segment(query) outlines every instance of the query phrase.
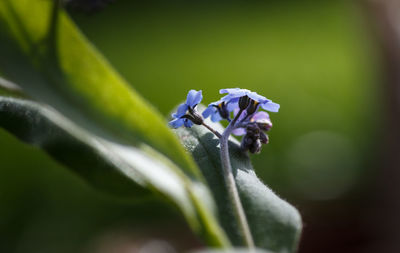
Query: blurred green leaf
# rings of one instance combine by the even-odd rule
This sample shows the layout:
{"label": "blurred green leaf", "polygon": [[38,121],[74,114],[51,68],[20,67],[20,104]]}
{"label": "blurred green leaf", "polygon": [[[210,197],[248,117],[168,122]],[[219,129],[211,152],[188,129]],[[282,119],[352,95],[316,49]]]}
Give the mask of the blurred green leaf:
{"label": "blurred green leaf", "polygon": [[[261,182],[255,173],[248,156],[241,151],[237,140],[232,138],[230,142],[230,147],[231,161],[234,175],[242,202],[256,246],[266,249],[278,252],[295,252],[297,248],[302,226],[301,218],[297,210],[288,203],[277,196],[274,192]],[[239,232],[228,197],[227,188],[222,173],[219,150],[219,140],[210,132],[203,127],[195,126],[190,129],[185,128],[181,128],[176,131],[187,150],[191,152],[201,170],[206,178],[216,200],[218,208],[219,220],[231,240],[235,246],[241,246],[242,236]],[[209,125],[221,132],[223,130],[221,125],[207,121]]]}
{"label": "blurred green leaf", "polygon": [[200,182],[191,181],[186,177],[177,172],[178,168],[164,156],[144,144],[139,148],[115,143],[94,135],[79,127],[50,107],[38,103],[26,98],[17,90],[2,88],[0,84],[0,126],[16,136],[23,141],[36,146],[42,149],[59,162],[72,170],[98,189],[127,198],[133,198],[148,194],[150,189],[179,208],[192,227],[212,245],[217,246],[227,246],[222,230],[214,224],[214,217],[201,218],[203,208],[195,197],[201,197],[207,208],[212,209],[212,203],[205,185]]}
{"label": "blurred green leaf", "polygon": [[87,129],[108,139],[129,144],[145,142],[170,158],[182,168],[185,173],[192,177],[201,177],[199,172],[192,160],[184,151],[179,142],[168,128],[164,119],[150,104],[137,94],[80,32],[65,13],[56,6],[52,0],[1,0],[0,5],[0,64],[0,72],[10,80],[21,86],[25,92],[37,100],[50,105],[67,117]]}
{"label": "blurred green leaf", "polygon": [[[40,105],[24,101],[19,105],[15,99],[3,100],[4,104],[12,107],[4,107],[10,117],[19,115],[22,125],[14,126],[6,119],[2,122],[15,134],[29,143],[41,145],[52,155],[57,154],[57,158],[68,166],[78,166],[80,159],[88,158],[92,163],[97,155],[102,158],[99,164],[105,162],[105,167],[112,166],[135,182],[165,195],[180,208],[194,230],[212,246],[227,246],[228,242],[213,215],[213,200],[196,165],[167,126],[166,122],[156,110],[130,87],[82,35],[64,12],[52,0],[5,0],[0,3],[0,72],[8,79],[20,85],[25,93],[36,100],[49,105],[61,114]],[[129,183],[117,173],[105,168],[99,170],[95,168],[86,175],[84,171],[78,168],[79,172],[95,184],[109,189],[113,188],[105,175],[121,180],[121,185],[111,190],[123,192]],[[55,136],[51,136],[53,129],[52,124],[65,130]],[[57,149],[76,152],[75,145],[80,145],[82,152],[62,154]],[[87,157],[71,158],[75,155],[81,155],[83,151],[95,153]],[[69,127],[75,123],[81,131],[72,131]],[[36,125],[41,117],[46,127]],[[30,111],[35,117],[31,117],[25,110]],[[68,144],[61,149],[63,140]],[[52,131],[40,131],[47,128]],[[64,137],[66,133],[73,137]]]}

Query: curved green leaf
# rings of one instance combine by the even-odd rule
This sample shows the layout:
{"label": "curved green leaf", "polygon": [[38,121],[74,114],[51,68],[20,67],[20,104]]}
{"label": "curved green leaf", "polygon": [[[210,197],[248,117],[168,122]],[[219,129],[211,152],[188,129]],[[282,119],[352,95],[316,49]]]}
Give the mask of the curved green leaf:
{"label": "curved green leaf", "polygon": [[[153,191],[172,203],[180,210],[194,230],[210,244],[216,247],[227,246],[229,243],[210,212],[213,208],[213,202],[206,186],[201,182],[192,180],[182,174],[170,160],[147,145],[143,144],[139,147],[135,147],[116,143],[94,135],[79,127],[50,107],[38,103],[28,99],[17,90],[5,89],[0,86],[0,126],[16,136],[23,141],[36,146],[42,149],[59,162],[72,170],[98,189],[114,194],[121,197],[130,198],[140,197]],[[203,202],[199,203],[200,198]]]}
{"label": "curved green leaf", "polygon": [[[252,166],[248,156],[241,151],[237,140],[233,138],[230,141],[230,150],[233,172],[237,185],[240,196],[256,246],[276,252],[295,252],[296,250],[302,227],[301,217],[296,209],[288,203],[280,198],[257,177]],[[238,226],[236,222],[228,199],[227,190],[222,173],[219,150],[219,140],[213,134],[203,127],[199,126],[195,126],[190,129],[185,128],[181,128],[176,131],[184,145],[192,154],[207,180],[217,203],[220,222],[235,246],[241,246],[242,236],[237,228]],[[222,126],[207,120],[208,124],[222,133]]]}
{"label": "curved green leaf", "polygon": [[[194,229],[213,246],[227,246],[227,242],[213,215],[213,200],[204,184],[204,180],[194,161],[185,151],[174,134],[169,130],[165,121],[154,108],[137,94],[84,37],[65,13],[55,4],[62,1],[44,0],[0,0],[0,73],[23,88],[24,92],[41,103],[47,104],[65,116],[56,116],[47,109],[42,109],[42,105],[28,103],[18,104],[15,99],[3,101],[5,107],[4,112],[10,117],[19,115],[19,123],[29,124],[18,132],[9,126],[9,130],[32,144],[37,144],[50,153],[61,146],[63,141],[86,141],[78,145],[88,145],[87,149],[101,157],[101,162],[111,163],[121,173],[140,184],[164,194],[182,209]],[[48,136],[49,132],[41,132],[35,124],[41,116],[47,125],[55,125],[59,127],[57,120],[65,123],[67,118],[74,122],[85,134],[75,135],[75,132],[62,132],[58,135],[68,134],[76,137],[66,140]],[[110,172],[106,167],[93,183],[105,186],[109,182],[97,182],[102,180],[107,181],[103,176]],[[24,109],[36,116],[31,119]],[[118,174],[112,173],[114,177],[122,179]],[[75,143],[68,151],[75,150]],[[89,173],[89,180],[94,176]],[[73,124],[70,122],[62,127]],[[85,173],[79,168],[79,173]],[[184,194],[178,192],[184,189]],[[72,156],[77,154],[67,153]],[[85,136],[90,133],[90,137]]]}
{"label": "curved green leaf", "polygon": [[169,157],[191,177],[201,178],[200,174],[193,161],[185,152],[178,141],[168,128],[164,119],[150,104],[140,97],[87,40],[74,25],[67,15],[57,6],[53,0],[1,0],[0,5],[0,71],[10,80],[21,86],[26,93],[39,101],[50,105],[81,126],[108,139],[129,144],[144,142]]}

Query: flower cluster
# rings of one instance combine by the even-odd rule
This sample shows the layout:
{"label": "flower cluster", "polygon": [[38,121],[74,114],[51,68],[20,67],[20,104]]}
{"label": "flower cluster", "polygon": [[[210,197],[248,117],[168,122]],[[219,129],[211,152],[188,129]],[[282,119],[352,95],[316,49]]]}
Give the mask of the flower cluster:
{"label": "flower cluster", "polygon": [[234,88],[220,89],[220,94],[227,94],[218,101],[210,103],[207,108],[203,111],[202,116],[197,112],[196,107],[202,100],[202,92],[193,90],[189,91],[186,102],[179,106],[176,113],[172,114],[172,121],[169,123],[171,127],[176,128],[181,126],[190,127],[194,124],[203,125],[214,132],[219,138],[221,135],[212,130],[209,126],[204,123],[203,117],[206,118],[210,117],[211,121],[216,122],[223,120],[230,122],[228,127],[236,136],[243,136],[241,143],[242,150],[254,153],[259,153],[263,144],[268,144],[268,135],[265,133],[271,129],[272,125],[268,112],[258,110],[261,109],[272,112],[278,112],[280,106],[268,99],[256,93],[246,89]]}

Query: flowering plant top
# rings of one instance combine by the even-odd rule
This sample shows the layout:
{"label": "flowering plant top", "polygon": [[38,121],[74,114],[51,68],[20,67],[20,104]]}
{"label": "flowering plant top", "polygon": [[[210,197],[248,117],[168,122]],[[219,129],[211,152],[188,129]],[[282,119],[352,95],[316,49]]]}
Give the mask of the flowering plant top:
{"label": "flowering plant top", "polygon": [[[190,90],[187,96],[186,102],[179,105],[176,112],[172,114],[172,119],[169,123],[171,127],[176,128],[182,126],[191,127],[195,124],[204,126],[212,132],[219,138],[220,144],[220,148],[221,166],[223,170],[224,179],[228,189],[229,200],[234,208],[234,213],[239,225],[239,229],[244,236],[246,245],[250,248],[254,248],[254,243],[239,195],[237,189],[233,175],[230,161],[228,140],[231,133],[238,135],[243,135],[241,142],[241,149],[245,152],[257,153],[261,152],[262,145],[268,143],[269,139],[266,133],[273,126],[268,113],[264,111],[259,111],[260,108],[271,112],[278,112],[280,105],[275,103],[261,95],[246,89],[234,88],[220,89],[220,94],[227,94],[219,100],[211,103],[208,106],[201,114],[198,113],[197,106],[202,100],[202,91]],[[229,123],[222,134],[216,131],[204,122],[204,118],[210,117],[214,123],[226,119]]]}
{"label": "flowering plant top", "polygon": [[268,135],[265,133],[271,129],[272,125],[268,112],[258,110],[263,109],[272,112],[279,112],[280,105],[267,98],[247,89],[234,88],[220,89],[220,94],[226,94],[220,100],[210,103],[206,109],[200,115],[196,108],[203,98],[202,91],[190,90],[187,96],[186,102],[179,105],[176,112],[172,114],[172,119],[169,123],[170,127],[177,128],[183,126],[192,128],[193,124],[202,125],[206,127],[220,138],[222,135],[204,123],[204,118],[210,117],[211,121],[216,122],[223,120],[230,122],[229,126],[231,133],[239,136],[243,135],[241,146],[243,151],[249,151],[252,153],[259,153],[263,144],[268,144]]}

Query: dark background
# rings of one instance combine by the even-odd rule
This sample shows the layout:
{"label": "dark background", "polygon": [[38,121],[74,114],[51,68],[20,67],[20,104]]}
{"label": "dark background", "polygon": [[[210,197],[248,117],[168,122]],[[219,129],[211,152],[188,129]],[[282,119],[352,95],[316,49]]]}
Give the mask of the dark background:
{"label": "dark background", "polygon": [[[374,16],[375,7],[347,0],[327,1],[143,1],[116,0],[101,11],[84,13],[72,8],[68,10],[82,31],[139,93],[167,117],[172,108],[184,99],[189,89],[203,90],[205,104],[217,100],[219,88],[239,87],[253,90],[282,105],[279,113],[270,113],[274,126],[270,133],[270,144],[264,148],[261,154],[252,156],[256,172],[272,189],[299,209],[304,219],[304,230],[299,252],[398,252],[399,222],[397,215],[399,191],[397,184],[398,155],[395,123],[397,116],[392,110],[390,86],[390,74],[396,71],[387,68],[392,51],[385,52],[385,38],[379,33],[382,29],[376,21],[385,17]],[[182,251],[203,245],[190,232],[181,217],[173,210],[151,198],[128,202],[98,193],[39,150],[23,144],[4,131],[0,129],[0,252],[91,252],[108,253],[143,252],[143,246],[163,252]]]}

